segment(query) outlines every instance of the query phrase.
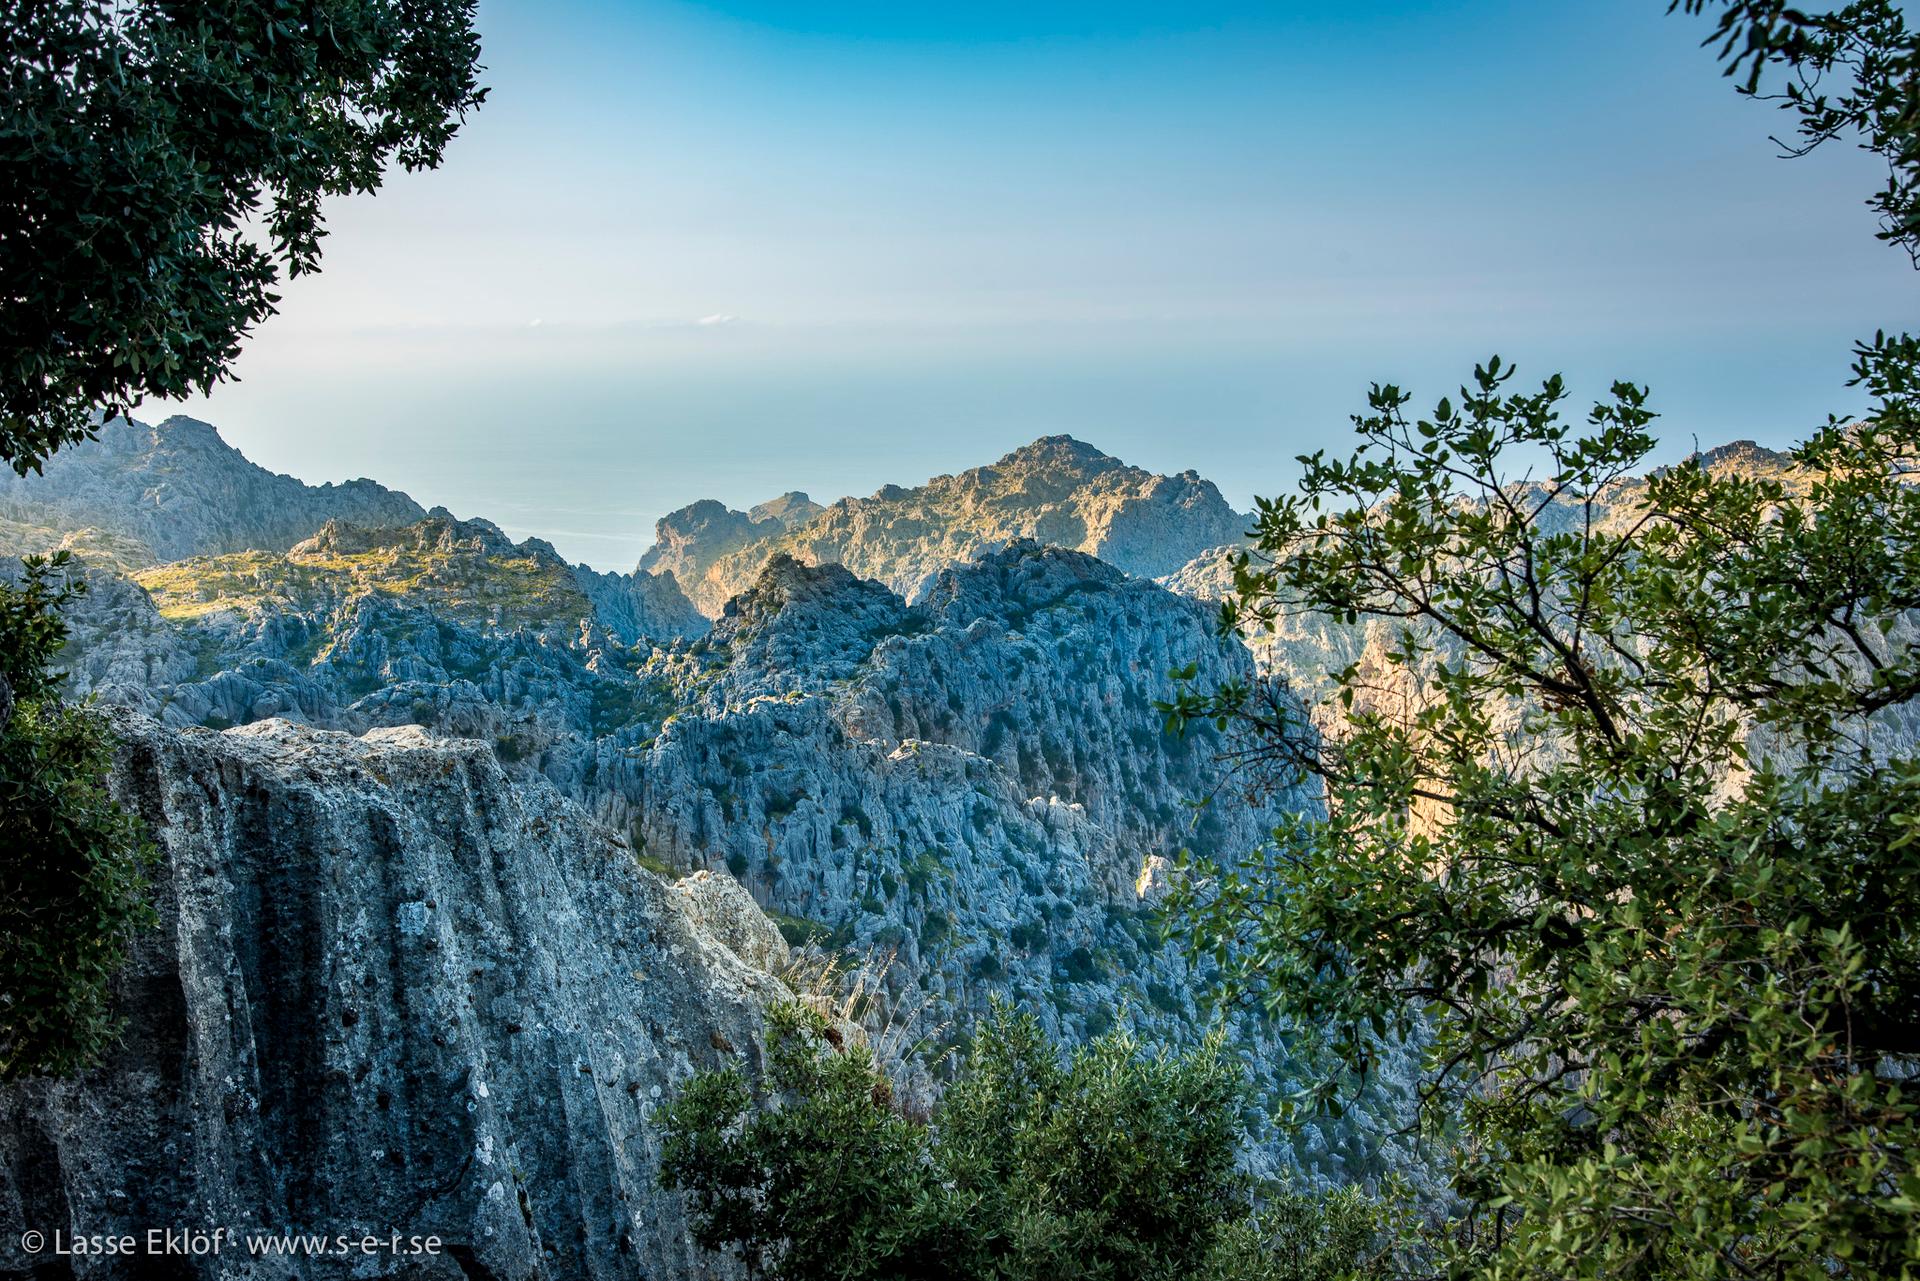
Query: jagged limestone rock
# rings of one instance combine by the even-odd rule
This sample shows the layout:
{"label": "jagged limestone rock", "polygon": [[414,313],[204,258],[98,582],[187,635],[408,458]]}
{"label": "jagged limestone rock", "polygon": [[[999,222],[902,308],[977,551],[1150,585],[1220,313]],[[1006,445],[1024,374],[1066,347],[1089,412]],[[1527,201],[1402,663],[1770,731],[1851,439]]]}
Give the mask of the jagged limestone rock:
{"label": "jagged limestone rock", "polygon": [[120,988],[129,1026],[121,1049],[77,1080],[0,1088],[0,1272],[34,1266],[18,1245],[22,1231],[144,1234],[149,1226],[441,1236],[451,1249],[435,1264],[386,1257],[249,1269],[242,1254],[202,1262],[186,1276],[650,1278],[704,1274],[677,1197],[658,1190],[656,1107],[696,1069],[759,1059],[764,1007],[789,993],[765,968],[777,957],[745,897],[670,888],[545,783],[511,780],[483,745],[431,738],[417,729],[377,730],[357,739],[273,720],[222,733],[172,730],[122,711],[113,793],[145,818],[165,851],[157,882],[162,928],[142,938]]}
{"label": "jagged limestone rock", "polygon": [[782,935],[741,884],[727,875],[701,870],[675,880],[671,888],[690,920],[746,963],[769,974],[780,974],[789,963],[790,949]]}
{"label": "jagged limestone rock", "polygon": [[785,553],[807,564],[843,564],[860,577],[878,580],[908,601],[916,601],[942,570],[1024,537],[1096,556],[1133,575],[1168,575],[1207,548],[1239,539],[1248,521],[1231,509],[1214,485],[1189,471],[1175,476],[1153,475],[1067,436],[1049,436],[1008,454],[995,463],[909,489],[891,484],[867,498],[844,498],[822,509],[796,494],[742,514],[708,499],[666,516],[656,526],[656,544],[639,563],[643,570],[672,571],[692,601],[711,616],[753,583],[762,567],[775,555]]}
{"label": "jagged limestone rock", "polygon": [[[1155,702],[1173,695],[1172,669],[1197,664],[1202,681],[1252,676],[1248,652],[1215,632],[1212,610],[1086,556],[1021,541],[941,574],[917,606],[837,565],[814,567],[777,555],[714,625],[691,700],[644,751],[599,744],[589,802],[666,864],[734,875],[796,937],[845,960],[848,975],[887,995],[869,1021],[910,1047],[920,1073],[904,1072],[909,1095],[932,1093],[957,1064],[952,1043],[996,994],[1034,1011],[1050,1033],[1071,1044],[1127,1021],[1153,1042],[1189,1042],[1210,1026],[1203,973],[1161,937],[1151,910],[1180,847],[1230,854],[1255,847],[1285,812],[1318,804],[1304,787],[1192,806],[1222,786],[1221,743],[1208,727],[1186,738],[1167,736]],[[1355,1113],[1367,1118],[1311,1143],[1262,1134],[1251,1159],[1263,1169],[1291,1168],[1307,1182],[1373,1177],[1392,1169],[1427,1179],[1424,1153],[1393,1133],[1414,1079],[1410,1056],[1390,1065]],[[1290,1072],[1289,1049],[1257,1018],[1232,1024],[1262,1095]]]}

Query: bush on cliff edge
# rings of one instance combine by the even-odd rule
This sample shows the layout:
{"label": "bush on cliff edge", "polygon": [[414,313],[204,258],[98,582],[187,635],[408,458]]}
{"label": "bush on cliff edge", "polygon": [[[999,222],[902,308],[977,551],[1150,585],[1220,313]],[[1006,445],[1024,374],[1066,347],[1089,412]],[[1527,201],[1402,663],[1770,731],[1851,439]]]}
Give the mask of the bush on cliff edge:
{"label": "bush on cliff edge", "polygon": [[50,559],[28,558],[17,584],[0,583],[0,1080],[72,1072],[96,1057],[119,1029],[110,1001],[111,980],[124,961],[132,934],[154,918],[146,897],[146,870],[154,852],[137,819],[111,801],[103,781],[112,761],[112,741],[100,717],[62,701],[50,662],[67,640],[57,609],[85,587],[65,577],[69,557],[60,552]]}

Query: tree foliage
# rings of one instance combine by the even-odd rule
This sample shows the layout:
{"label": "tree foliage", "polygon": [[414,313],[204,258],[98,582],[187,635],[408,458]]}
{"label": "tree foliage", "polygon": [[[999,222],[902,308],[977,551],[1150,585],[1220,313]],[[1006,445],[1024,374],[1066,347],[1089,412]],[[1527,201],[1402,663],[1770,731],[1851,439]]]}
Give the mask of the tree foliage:
{"label": "tree foliage", "polygon": [[1669,11],[1718,12],[1706,44],[1713,46],[1742,93],[1773,102],[1796,117],[1794,141],[1784,143],[1790,155],[1802,155],[1835,138],[1851,137],[1886,163],[1887,183],[1867,201],[1881,219],[1880,238],[1905,248],[1920,266],[1920,44],[1908,30],[1902,8],[1890,0],[1860,0],[1834,11],[1809,13],[1780,0],[1671,0]]}
{"label": "tree foliage", "polygon": [[[1654,442],[1646,389],[1621,381],[1578,422],[1558,376],[1526,389],[1497,357],[1424,414],[1398,386],[1375,385],[1350,459],[1307,458],[1299,493],[1259,504],[1255,551],[1241,561],[1222,625],[1257,631],[1301,610],[1371,627],[1383,645],[1343,671],[1314,715],[1270,684],[1190,691],[1169,712],[1237,729],[1246,767],[1323,780],[1327,810],[1292,820],[1244,861],[1191,861],[1174,905],[1194,946],[1215,953],[1231,990],[1264,1003],[1362,1074],[1382,1038],[1421,1030],[1430,1045],[1426,1099],[1464,1119],[1457,1187],[1472,1210],[1471,1246],[1454,1259],[1462,1273],[1499,1278],[1642,1277],[1890,1278],[1920,1276],[1920,842],[1920,768],[1910,727],[1920,683],[1920,340],[1879,335],[1856,350],[1855,381],[1874,401],[1865,423],[1831,422],[1798,448],[1784,475],[1688,463],[1646,475]],[[1713,38],[1750,92],[1782,70],[1808,146],[1846,133],[1886,159],[1893,179],[1875,201],[1887,240],[1916,247],[1916,47],[1896,9],[1878,2],[1811,16],[1775,3],[1727,3]],[[1314,1097],[1334,1106],[1343,1082],[1330,1072]]]}
{"label": "tree foliage", "polygon": [[1236,1172],[1242,1073],[1216,1039],[1184,1055],[1146,1054],[1124,1032],[1109,1033],[1062,1060],[1033,1020],[998,1006],[978,1029],[966,1067],[927,1123],[901,1115],[868,1052],[809,1010],[789,1005],[772,1012],[766,1099],[756,1101],[743,1075],[731,1070],[696,1076],[666,1111],[662,1185],[688,1191],[697,1243],[736,1254],[752,1274],[802,1281],[863,1278],[1184,1281],[1191,1277],[1261,1281],[1332,1281],[1383,1276],[1393,1224],[1379,1205],[1353,1191],[1328,1199],[1281,1191],[1256,1212],[1247,1182]]}
{"label": "tree foliage", "polygon": [[377,189],[391,161],[410,169],[436,166],[463,115],[480,104],[473,0],[15,0],[0,23],[0,456],[24,475],[60,446],[89,436],[102,413],[127,412],[145,396],[179,396],[224,379],[244,335],[273,312],[280,271],[300,275],[319,266],[323,197]]}
{"label": "tree foliage", "polygon": [[56,611],[83,586],[66,580],[67,553],[27,560],[18,584],[0,583],[0,695],[0,787],[0,969],[0,1081],[41,1073],[66,1073],[86,1064],[110,1041],[120,1026],[110,1007],[111,984],[135,931],[153,920],[146,898],[146,866],[154,855],[136,819],[111,801],[102,782],[112,760],[112,744],[100,718],[62,702],[50,663],[67,638]]}

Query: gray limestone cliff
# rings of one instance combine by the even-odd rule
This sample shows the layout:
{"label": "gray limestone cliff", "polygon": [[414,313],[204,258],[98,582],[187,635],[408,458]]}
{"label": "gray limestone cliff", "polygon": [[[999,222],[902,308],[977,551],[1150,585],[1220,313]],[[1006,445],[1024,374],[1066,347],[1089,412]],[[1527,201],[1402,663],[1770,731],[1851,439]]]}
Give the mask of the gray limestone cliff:
{"label": "gray limestone cliff", "polygon": [[657,1189],[658,1104],[695,1070],[759,1058],[763,1009],[788,992],[768,971],[784,964],[787,947],[739,887],[723,877],[668,883],[638,865],[627,846],[539,781],[511,780],[487,747],[398,728],[355,738],[272,720],[221,733],[169,730],[133,713],[112,716],[121,745],[111,789],[156,832],[165,856],[156,878],[162,927],[142,940],[120,987],[129,1026],[121,1049],[77,1080],[0,1088],[0,1275],[46,1263],[20,1250],[22,1231],[143,1234],[154,1226],[253,1233],[438,1234],[447,1245],[439,1259],[253,1260],[232,1244],[218,1257],[141,1260],[138,1272],[82,1258],[67,1275],[218,1277],[654,1278],[702,1275],[678,1199]]}

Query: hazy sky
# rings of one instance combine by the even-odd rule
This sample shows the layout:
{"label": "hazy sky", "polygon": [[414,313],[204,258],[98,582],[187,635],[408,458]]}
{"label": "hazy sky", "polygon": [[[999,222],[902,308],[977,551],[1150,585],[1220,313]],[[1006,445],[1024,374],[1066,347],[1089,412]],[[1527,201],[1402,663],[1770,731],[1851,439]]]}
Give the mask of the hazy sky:
{"label": "hazy sky", "polygon": [[335,203],[322,275],[294,284],[238,364],[243,381],[186,406],[263,464],[315,481],[365,474],[604,567],[631,567],[662,512],[708,495],[741,507],[793,487],[824,500],[986,462],[1036,435],[1065,431],[1154,470],[1199,469],[1241,506],[1290,482],[1297,452],[1342,447],[1370,380],[1394,380],[1435,398],[1494,350],[1536,376],[1561,368],[1589,396],[1618,376],[1650,383],[1674,448],[1747,436],[1778,445],[1857,402],[1844,388],[1849,341],[1878,327],[1912,327],[1918,277],[1872,237],[1870,160],[1843,150],[1789,163],[1767,139],[1789,121],[1734,94],[1698,42],[1702,21],[1664,15],[1664,0],[1253,3],[1177,0],[776,3],[771,0],[482,0],[488,99],[434,173],[396,175],[382,195]]}

